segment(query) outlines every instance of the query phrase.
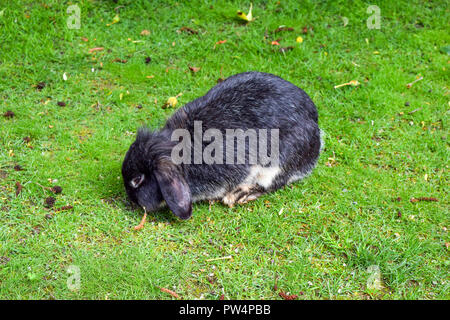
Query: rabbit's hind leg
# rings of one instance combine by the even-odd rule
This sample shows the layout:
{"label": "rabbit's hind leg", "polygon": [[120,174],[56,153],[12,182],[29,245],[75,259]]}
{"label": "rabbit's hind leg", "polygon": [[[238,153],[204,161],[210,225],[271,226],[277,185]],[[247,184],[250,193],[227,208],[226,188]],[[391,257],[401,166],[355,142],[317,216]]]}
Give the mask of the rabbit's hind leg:
{"label": "rabbit's hind leg", "polygon": [[237,202],[240,204],[244,204],[250,201],[256,200],[258,198],[262,195],[263,195],[263,192],[258,191],[255,189],[248,193],[239,198]]}
{"label": "rabbit's hind leg", "polygon": [[235,203],[244,204],[248,202],[256,199],[263,194],[263,190],[257,186],[244,184],[239,186],[235,189],[230,192],[223,197],[222,202],[230,207],[233,207]]}

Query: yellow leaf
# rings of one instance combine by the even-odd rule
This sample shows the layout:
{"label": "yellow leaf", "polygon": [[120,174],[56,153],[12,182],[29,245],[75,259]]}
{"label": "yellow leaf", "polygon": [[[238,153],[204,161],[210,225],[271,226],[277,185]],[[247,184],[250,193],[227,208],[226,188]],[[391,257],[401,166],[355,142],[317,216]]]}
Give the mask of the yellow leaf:
{"label": "yellow leaf", "polygon": [[170,107],[174,107],[177,103],[178,102],[176,97],[170,97],[167,101],[167,105],[172,106]]}
{"label": "yellow leaf", "polygon": [[111,26],[111,25],[119,22],[120,20],[118,13],[113,19],[111,23],[109,24],[107,24],[107,26]]}
{"label": "yellow leaf", "polygon": [[246,14],[239,10],[237,13],[237,16],[241,19],[245,21],[250,22],[254,20],[252,16],[252,4],[251,2],[250,7],[248,14]]}
{"label": "yellow leaf", "polygon": [[350,81],[349,82],[334,86],[335,89],[340,87],[345,86],[351,85],[352,86],[357,86],[361,84],[356,80],[352,80]]}

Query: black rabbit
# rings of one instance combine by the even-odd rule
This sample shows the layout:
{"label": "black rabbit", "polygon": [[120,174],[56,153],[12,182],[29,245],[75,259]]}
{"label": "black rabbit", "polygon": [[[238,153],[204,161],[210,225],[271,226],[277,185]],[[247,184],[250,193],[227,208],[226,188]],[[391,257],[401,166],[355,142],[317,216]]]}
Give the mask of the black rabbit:
{"label": "black rabbit", "polygon": [[[187,104],[174,113],[163,128],[157,131],[140,129],[123,162],[122,171],[126,191],[130,199],[148,211],[154,211],[166,203],[173,213],[182,219],[188,219],[192,214],[192,203],[196,201],[220,199],[227,205],[241,204],[255,199],[264,193],[276,190],[309,174],[313,169],[318,159],[322,145],[316,107],[304,91],[291,83],[272,74],[257,72],[247,72],[232,76],[215,86],[205,95]],[[257,148],[253,145],[256,137]]]}

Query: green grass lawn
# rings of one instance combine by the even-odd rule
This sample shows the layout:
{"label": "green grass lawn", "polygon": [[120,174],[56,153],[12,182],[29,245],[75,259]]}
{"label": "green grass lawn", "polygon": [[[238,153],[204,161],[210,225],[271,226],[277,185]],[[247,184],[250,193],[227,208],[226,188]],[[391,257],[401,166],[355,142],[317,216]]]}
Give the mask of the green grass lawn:
{"label": "green grass lawn", "polygon": [[[298,299],[450,299],[448,172],[449,56],[444,48],[450,44],[448,3],[444,1],[253,1],[253,22],[246,24],[237,19],[236,10],[248,11],[250,2],[166,1],[20,1],[0,2],[0,299],[173,299],[159,287],[170,289],[185,299],[282,299],[279,291],[298,295]],[[168,211],[151,214],[143,230],[133,231],[144,213],[127,202],[120,170],[123,158],[139,126],[161,127],[175,109],[207,92],[220,79],[249,69],[273,73],[303,88],[318,106],[320,127],[326,132],[326,146],[311,177],[248,204],[231,208],[219,204],[195,203],[192,220],[180,221]],[[80,29],[67,28],[67,7],[77,3],[81,10]],[[374,3],[381,9],[381,29],[369,29],[367,7]],[[71,291],[66,283],[71,281],[70,265],[80,269],[80,288]],[[161,108],[169,97],[179,95],[176,108]],[[43,201],[51,195],[57,200],[53,208],[46,208]],[[62,193],[57,195],[42,187],[62,186]],[[361,85],[333,87],[356,79]],[[438,201],[409,201],[421,197],[435,197]],[[295,29],[275,32],[281,25]],[[410,89],[405,85],[423,76]],[[68,210],[55,210],[67,205],[74,206]],[[110,24],[118,13],[121,21]],[[11,110],[14,117],[1,116]],[[16,195],[18,181],[23,189]],[[201,68],[196,73],[188,67]]]}

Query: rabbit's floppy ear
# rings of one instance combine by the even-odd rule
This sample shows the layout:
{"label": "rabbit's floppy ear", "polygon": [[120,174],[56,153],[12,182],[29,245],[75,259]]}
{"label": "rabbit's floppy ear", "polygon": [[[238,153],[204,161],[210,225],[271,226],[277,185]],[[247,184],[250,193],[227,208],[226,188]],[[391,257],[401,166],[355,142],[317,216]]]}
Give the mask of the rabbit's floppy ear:
{"label": "rabbit's floppy ear", "polygon": [[181,175],[173,164],[168,165],[167,163],[160,163],[154,171],[155,176],[158,182],[162,195],[171,211],[181,219],[185,220],[190,218],[192,214],[192,201],[190,189],[183,176]]}

